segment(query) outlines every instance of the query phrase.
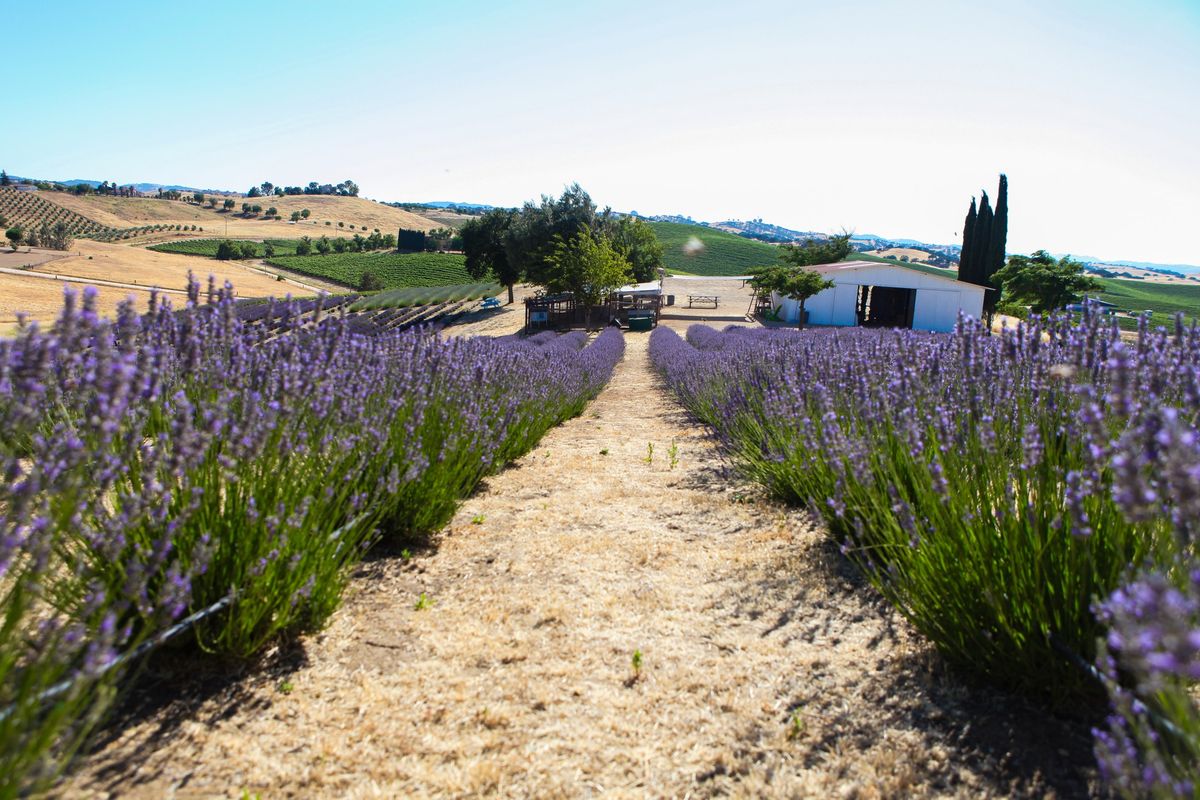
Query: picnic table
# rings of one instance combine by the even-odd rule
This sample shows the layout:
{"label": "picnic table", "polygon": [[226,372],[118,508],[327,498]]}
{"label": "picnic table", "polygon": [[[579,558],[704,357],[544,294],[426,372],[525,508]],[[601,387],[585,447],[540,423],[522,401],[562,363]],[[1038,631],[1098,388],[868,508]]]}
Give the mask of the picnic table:
{"label": "picnic table", "polygon": [[714,308],[719,308],[719,296],[715,295],[688,295],[688,307],[690,308],[697,303],[710,304]]}

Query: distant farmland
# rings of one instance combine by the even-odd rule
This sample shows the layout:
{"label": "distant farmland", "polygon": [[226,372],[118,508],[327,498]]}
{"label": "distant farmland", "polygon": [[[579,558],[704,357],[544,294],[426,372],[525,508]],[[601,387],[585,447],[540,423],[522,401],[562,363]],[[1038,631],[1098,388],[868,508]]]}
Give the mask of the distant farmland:
{"label": "distant farmland", "polygon": [[[1188,322],[1200,317],[1200,286],[1155,283],[1127,280],[1100,278],[1100,282],[1106,287],[1099,295],[1100,299],[1114,304],[1121,310],[1133,312],[1153,311],[1152,322],[1157,325],[1168,325],[1172,323],[1174,314],[1182,312]],[[1121,319],[1122,327],[1137,327],[1134,320]]]}
{"label": "distant farmland", "polygon": [[387,253],[344,253],[331,255],[285,256],[268,259],[267,263],[295,272],[322,278],[351,287],[357,287],[364,273],[370,272],[382,281],[385,288],[470,284],[475,280],[466,273],[464,256],[456,254],[414,253],[409,254]]}
{"label": "distant farmland", "polygon": [[[649,222],[663,246],[665,263],[668,270],[707,276],[733,276],[747,274],[750,268],[778,264],[779,249],[775,246],[722,231],[702,226],[665,222]],[[704,249],[694,255],[686,255],[684,247],[691,237],[697,237],[704,245]]]}

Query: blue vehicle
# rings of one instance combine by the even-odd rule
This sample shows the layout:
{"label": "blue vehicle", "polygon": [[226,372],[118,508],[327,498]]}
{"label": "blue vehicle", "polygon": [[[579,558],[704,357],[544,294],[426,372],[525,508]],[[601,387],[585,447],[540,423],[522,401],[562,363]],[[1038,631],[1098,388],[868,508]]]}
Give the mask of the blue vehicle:
{"label": "blue vehicle", "polygon": [[501,303],[499,299],[495,297],[485,298],[481,303],[480,308],[485,310],[492,309],[497,309],[501,307]]}

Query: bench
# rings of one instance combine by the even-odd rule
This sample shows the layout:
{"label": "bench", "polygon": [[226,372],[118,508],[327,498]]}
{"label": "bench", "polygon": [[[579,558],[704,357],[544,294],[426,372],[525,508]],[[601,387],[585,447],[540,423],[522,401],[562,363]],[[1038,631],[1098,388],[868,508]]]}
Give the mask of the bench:
{"label": "bench", "polygon": [[697,303],[710,304],[714,308],[719,308],[719,296],[713,295],[688,295],[688,307],[690,308]]}

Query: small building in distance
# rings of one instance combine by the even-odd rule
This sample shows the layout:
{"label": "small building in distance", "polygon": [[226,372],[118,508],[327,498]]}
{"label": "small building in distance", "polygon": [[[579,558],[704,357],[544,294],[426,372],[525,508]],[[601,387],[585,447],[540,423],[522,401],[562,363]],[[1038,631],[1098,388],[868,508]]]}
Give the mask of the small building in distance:
{"label": "small building in distance", "polygon": [[[976,319],[982,316],[985,287],[903,266],[866,261],[851,261],[816,266],[811,268],[834,282],[834,286],[806,300],[807,324],[823,326],[871,326],[945,332],[952,331],[960,313]],[[773,293],[770,301],[784,322],[798,323],[799,302]]]}

